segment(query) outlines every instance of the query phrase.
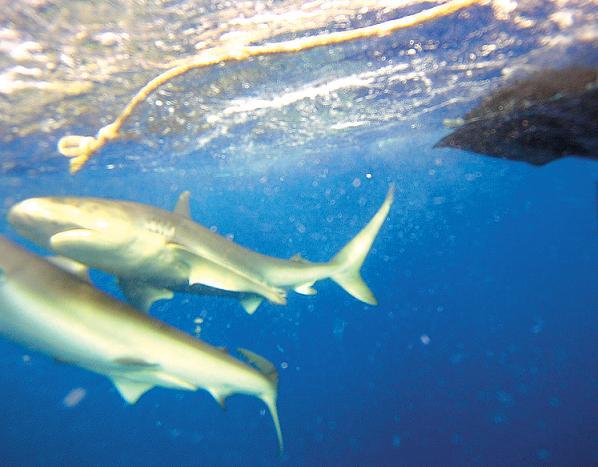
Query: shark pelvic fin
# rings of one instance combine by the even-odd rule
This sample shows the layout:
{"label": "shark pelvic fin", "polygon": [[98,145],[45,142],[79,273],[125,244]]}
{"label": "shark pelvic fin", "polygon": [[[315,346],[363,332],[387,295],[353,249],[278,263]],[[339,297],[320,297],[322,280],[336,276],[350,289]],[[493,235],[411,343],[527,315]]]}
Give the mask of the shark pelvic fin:
{"label": "shark pelvic fin", "polygon": [[174,210],[175,213],[183,216],[191,219],[190,207],[189,203],[190,195],[190,191],[183,191],[179,197]]}
{"label": "shark pelvic fin", "polygon": [[84,264],[69,258],[62,256],[51,256],[46,258],[49,262],[74,275],[85,281],[90,282],[89,271],[88,266]]}
{"label": "shark pelvic fin", "polygon": [[228,395],[222,391],[215,388],[207,388],[207,390],[218,403],[224,411],[225,408],[226,410],[225,400]]}
{"label": "shark pelvic fin", "polygon": [[394,198],[394,186],[391,185],[383,203],[377,212],[366,226],[332,259],[331,263],[336,263],[339,267],[339,271],[331,276],[332,279],[350,294],[359,300],[372,305],[378,304],[373,294],[361,277],[359,271],[365,259],[371,248],[374,241],[388,214]]}
{"label": "shark pelvic fin", "polygon": [[161,299],[171,300],[174,295],[172,291],[162,288],[152,286],[142,282],[119,278],[117,281],[121,290],[127,299],[134,307],[146,312],[148,312],[154,302]]}
{"label": "shark pelvic fin", "polygon": [[303,295],[313,295],[317,294],[317,290],[312,287],[312,285],[316,282],[314,281],[307,283],[295,287],[294,290],[296,292]]}
{"label": "shark pelvic fin", "polygon": [[239,300],[244,309],[248,314],[252,315],[263,301],[263,298],[257,295],[252,294],[248,294]]}
{"label": "shark pelvic fin", "polygon": [[153,385],[149,383],[143,382],[134,381],[126,378],[120,378],[114,377],[112,379],[114,384],[123,398],[130,404],[135,404],[142,395],[149,390],[153,388]]}

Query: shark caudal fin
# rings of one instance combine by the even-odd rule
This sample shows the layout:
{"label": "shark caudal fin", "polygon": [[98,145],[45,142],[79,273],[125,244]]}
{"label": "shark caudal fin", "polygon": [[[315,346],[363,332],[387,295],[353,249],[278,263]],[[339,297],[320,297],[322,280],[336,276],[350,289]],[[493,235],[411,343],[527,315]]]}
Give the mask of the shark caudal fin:
{"label": "shark caudal fin", "polygon": [[361,301],[372,305],[376,305],[377,301],[373,294],[361,277],[360,273],[360,269],[376,237],[388,214],[394,198],[394,185],[391,184],[388,191],[385,199],[382,205],[367,225],[330,261],[339,265],[339,271],[330,277],[333,280],[351,295]]}
{"label": "shark caudal fin", "polygon": [[237,350],[252,364],[270,381],[272,390],[271,391],[260,396],[262,400],[267,406],[269,410],[275,426],[278,442],[280,454],[283,453],[284,446],[281,428],[279,420],[276,402],[277,400],[278,374],[274,365],[266,359],[246,349],[238,348]]}

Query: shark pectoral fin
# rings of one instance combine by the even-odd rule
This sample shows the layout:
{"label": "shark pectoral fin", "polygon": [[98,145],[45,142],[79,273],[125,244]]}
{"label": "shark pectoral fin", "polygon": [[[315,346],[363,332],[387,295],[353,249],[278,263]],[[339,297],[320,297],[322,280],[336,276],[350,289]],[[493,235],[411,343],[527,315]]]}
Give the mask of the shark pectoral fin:
{"label": "shark pectoral fin", "polygon": [[317,290],[312,287],[311,287],[314,283],[315,282],[312,282],[304,284],[298,286],[294,288],[294,291],[300,294],[305,295],[313,295],[317,294]]}
{"label": "shark pectoral fin", "polygon": [[113,377],[112,380],[114,384],[123,398],[130,404],[135,404],[142,395],[146,392],[154,387],[151,383],[141,382],[131,380],[126,378],[118,377]]}
{"label": "shark pectoral fin", "polygon": [[244,275],[226,267],[201,257],[195,256],[188,263],[190,266],[189,285],[199,284],[227,291],[253,293],[264,297],[274,303],[281,304],[286,304],[286,292],[282,289],[269,285],[251,277]]}
{"label": "shark pectoral fin", "polygon": [[88,229],[73,229],[57,233],[50,238],[49,243],[51,249],[70,257],[76,257],[89,255],[90,253],[101,254],[121,247],[129,242],[130,234],[125,234],[119,235],[112,231],[110,235]]}
{"label": "shark pectoral fin", "polygon": [[226,409],[225,402],[225,400],[228,395],[228,393],[226,393],[219,389],[215,388],[207,388],[207,390],[218,403],[221,407],[222,409]]}
{"label": "shark pectoral fin", "polygon": [[148,312],[154,302],[161,299],[171,300],[174,295],[172,291],[164,288],[155,287],[142,282],[119,278],[117,281],[120,288],[130,304],[143,311]]}
{"label": "shark pectoral fin", "polygon": [[175,207],[174,212],[185,217],[191,218],[190,207],[189,205],[190,193],[189,191],[184,191],[179,197],[177,203]]}
{"label": "shark pectoral fin", "polygon": [[248,314],[252,315],[263,301],[263,297],[253,294],[248,294],[239,300],[244,309]]}
{"label": "shark pectoral fin", "polygon": [[60,256],[51,256],[46,258],[48,261],[66,271],[90,283],[89,271],[89,267],[84,264],[66,257]]}

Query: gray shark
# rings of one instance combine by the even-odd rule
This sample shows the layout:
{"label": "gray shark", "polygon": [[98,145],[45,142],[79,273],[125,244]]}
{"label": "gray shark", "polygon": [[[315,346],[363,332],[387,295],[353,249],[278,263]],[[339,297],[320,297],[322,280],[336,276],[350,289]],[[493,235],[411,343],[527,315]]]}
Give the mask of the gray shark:
{"label": "gray shark", "polygon": [[132,405],[147,391],[156,386],[193,391],[203,387],[222,405],[225,398],[234,393],[253,395],[264,401],[272,414],[281,450],[282,438],[276,407],[277,391],[277,373],[273,365],[263,358],[247,350],[238,349],[257,369],[234,358],[226,353],[146,315],[98,290],[84,280],[29,252],[0,236],[0,334],[16,342],[49,355],[62,362],[73,364],[103,375],[111,379],[124,399]]}
{"label": "gray shark", "polygon": [[189,192],[181,194],[174,213],[136,202],[92,198],[66,197],[29,198],[10,208],[8,219],[19,233],[39,245],[50,249],[57,254],[117,276],[125,296],[137,307],[148,310],[152,303],[159,299],[172,297],[174,291],[193,292],[205,294],[232,295],[239,298],[247,313],[253,313],[264,298],[276,304],[286,304],[286,291],[291,289],[301,294],[312,295],[316,293],[313,283],[329,277],[357,299],[372,305],[377,303],[373,294],[362,279],[359,271],[389,211],[394,198],[392,185],[382,205],[370,221],[339,253],[326,263],[312,263],[295,256],[289,260],[271,257],[246,249],[192,221],[189,211]]}

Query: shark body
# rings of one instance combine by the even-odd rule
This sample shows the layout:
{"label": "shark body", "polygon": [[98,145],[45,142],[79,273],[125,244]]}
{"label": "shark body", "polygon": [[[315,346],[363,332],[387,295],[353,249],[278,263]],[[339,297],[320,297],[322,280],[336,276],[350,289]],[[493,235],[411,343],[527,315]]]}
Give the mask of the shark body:
{"label": "shark body", "polygon": [[189,192],[182,193],[174,213],[136,202],[94,198],[59,197],[30,198],[11,207],[8,218],[19,233],[41,246],[51,249],[55,253],[117,276],[124,293],[133,304],[147,310],[156,299],[172,297],[172,291],[178,291],[237,296],[248,313],[253,313],[264,298],[276,304],[286,304],[286,291],[290,289],[302,294],[311,295],[317,292],[311,287],[316,281],[330,278],[359,300],[376,305],[376,299],[361,277],[359,270],[388,214],[393,198],[392,186],[383,204],[367,225],[331,261],[324,263],[311,263],[296,257],[289,260],[270,257],[245,248],[192,221],[189,212]]}
{"label": "shark body", "polygon": [[194,391],[202,388],[207,390],[222,404],[226,397],[234,393],[253,395],[263,400],[270,409],[276,428],[281,450],[282,440],[276,407],[277,389],[277,374],[273,366],[263,358],[244,349],[238,349],[257,369],[234,358],[226,353],[144,314],[96,289],[92,285],[35,255],[0,236],[0,334],[16,342],[49,355],[60,361],[82,367],[110,378],[126,401],[133,404],[147,391],[156,386]]}

